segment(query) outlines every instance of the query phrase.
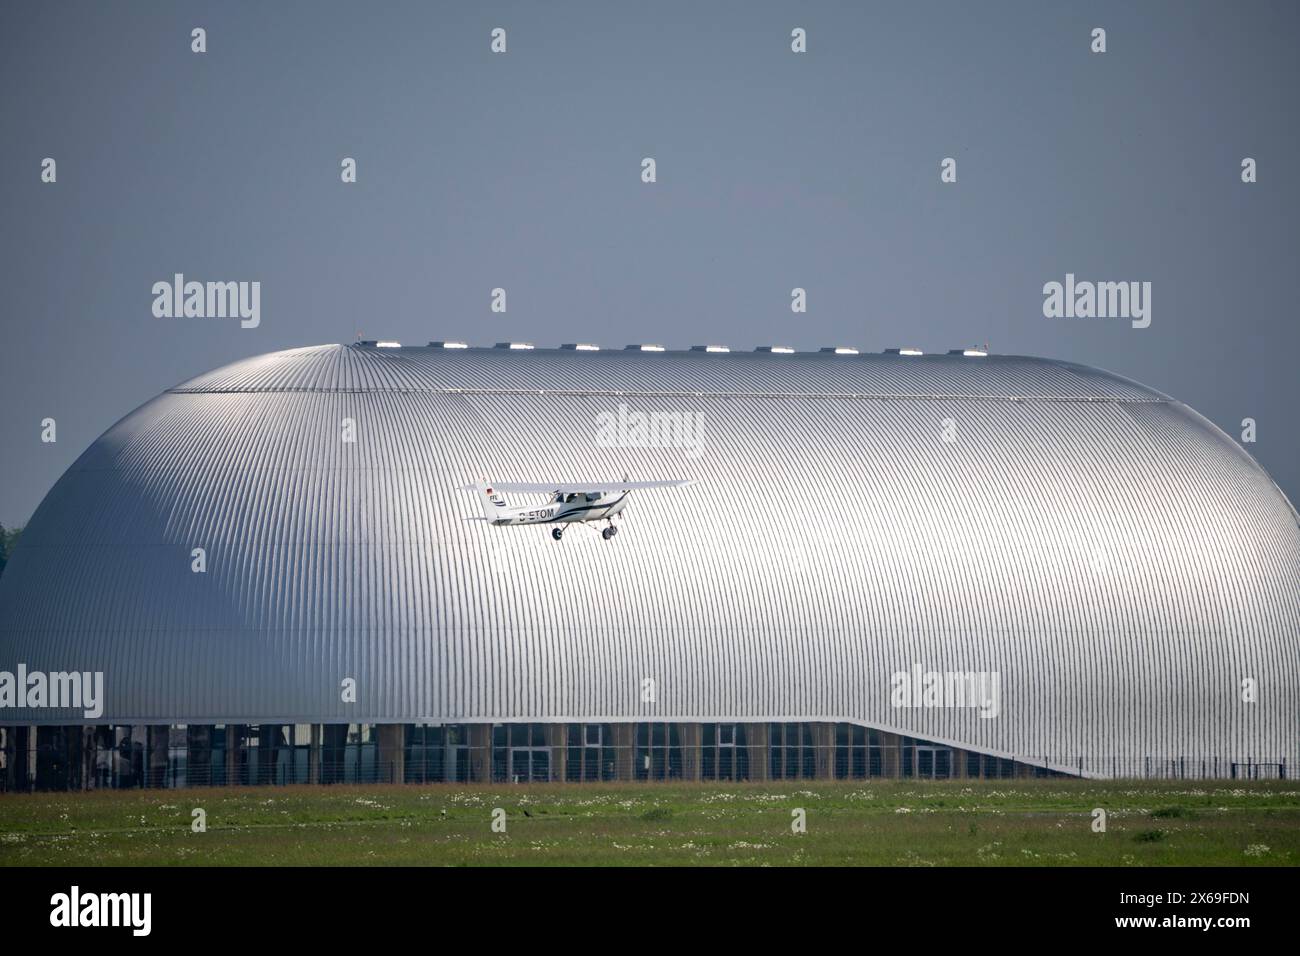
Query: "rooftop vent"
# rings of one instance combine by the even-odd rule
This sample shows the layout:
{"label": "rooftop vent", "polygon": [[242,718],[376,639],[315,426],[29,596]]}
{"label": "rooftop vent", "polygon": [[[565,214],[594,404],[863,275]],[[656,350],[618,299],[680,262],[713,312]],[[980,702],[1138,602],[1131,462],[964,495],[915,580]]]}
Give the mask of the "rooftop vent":
{"label": "rooftop vent", "polygon": [[697,345],[691,347],[691,351],[714,353],[728,353],[731,351],[729,347],[717,345]]}
{"label": "rooftop vent", "polygon": [[375,347],[380,348],[400,348],[402,343],[395,341],[384,341],[383,340],[375,342]]}
{"label": "rooftop vent", "polygon": [[794,354],[796,350],[790,347],[782,346],[761,346],[755,349],[756,352],[761,352],[777,354]]}
{"label": "rooftop vent", "polygon": [[465,349],[469,347],[467,343],[456,341],[433,341],[429,343],[430,347],[446,349]]}
{"label": "rooftop vent", "polygon": [[839,355],[854,355],[859,354],[859,350],[851,347],[822,347],[819,352],[826,353],[831,353]]}
{"label": "rooftop vent", "polygon": [[649,352],[662,352],[666,350],[662,345],[647,344],[632,344],[625,347],[625,350],[633,350]]}
{"label": "rooftop vent", "polygon": [[566,350],[589,351],[600,351],[600,345],[585,343],[570,343],[561,345],[561,348]]}
{"label": "rooftop vent", "polygon": [[949,350],[948,355],[960,355],[968,357],[980,357],[987,356],[988,352],[984,350],[970,348],[972,349],[957,349]]}
{"label": "rooftop vent", "polygon": [[922,350],[911,348],[890,348],[885,350],[885,354],[893,354],[907,356],[920,356],[924,354]]}
{"label": "rooftop vent", "polygon": [[495,348],[499,349],[522,350],[531,350],[535,347],[532,343],[517,342],[502,342],[496,343]]}

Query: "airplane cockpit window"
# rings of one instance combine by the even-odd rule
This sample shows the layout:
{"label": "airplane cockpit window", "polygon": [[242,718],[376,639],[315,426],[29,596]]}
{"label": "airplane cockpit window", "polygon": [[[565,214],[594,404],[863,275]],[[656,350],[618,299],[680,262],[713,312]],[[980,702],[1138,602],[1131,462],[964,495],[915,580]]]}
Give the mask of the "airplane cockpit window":
{"label": "airplane cockpit window", "polygon": [[565,503],[570,503],[574,501],[577,497],[577,493],[571,493],[566,496]]}

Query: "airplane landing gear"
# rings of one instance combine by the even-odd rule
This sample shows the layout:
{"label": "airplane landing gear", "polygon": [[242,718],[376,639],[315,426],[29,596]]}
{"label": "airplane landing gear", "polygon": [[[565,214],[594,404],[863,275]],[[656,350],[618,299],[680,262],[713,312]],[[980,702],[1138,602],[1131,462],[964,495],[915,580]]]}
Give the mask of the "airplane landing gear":
{"label": "airplane landing gear", "polygon": [[562,539],[563,530],[559,527],[552,529],[551,534],[554,540],[559,541]]}
{"label": "airplane landing gear", "polygon": [[606,528],[602,530],[602,537],[607,541],[611,539],[616,531],[612,526]]}

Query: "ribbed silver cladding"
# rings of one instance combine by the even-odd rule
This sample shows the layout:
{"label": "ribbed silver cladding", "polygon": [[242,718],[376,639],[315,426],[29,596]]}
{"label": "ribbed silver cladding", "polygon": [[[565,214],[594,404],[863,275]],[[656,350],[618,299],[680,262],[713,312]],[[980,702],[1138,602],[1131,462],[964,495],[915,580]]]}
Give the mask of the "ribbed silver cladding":
{"label": "ribbed silver cladding", "polygon": [[[1091,368],[1021,357],[387,349],[327,345],[256,357],[200,376],[139,408],[94,443],[46,496],[0,582],[0,669],[104,671],[106,723],[847,720],[977,750],[1101,774],[1143,758],[1300,760],[1300,527],[1294,510],[1255,461],[1194,411],[1150,389]],[[474,497],[455,489],[471,481],[606,481],[622,477],[697,479],[687,490],[637,492],[614,541],[573,525],[558,544],[544,528],[487,527]],[[912,669],[998,672],[1002,714],[986,720],[975,709],[891,707],[891,675]],[[702,415],[703,449],[600,447],[597,415],[627,409]],[[84,723],[80,711],[0,711],[4,723]],[[191,572],[191,549],[206,549],[207,573]],[[341,701],[340,683],[355,678],[357,703]],[[1258,702],[1242,702],[1244,679],[1258,681]],[[356,422],[356,443],[342,441],[342,420]],[[643,679],[655,681],[655,702],[642,701]]]}

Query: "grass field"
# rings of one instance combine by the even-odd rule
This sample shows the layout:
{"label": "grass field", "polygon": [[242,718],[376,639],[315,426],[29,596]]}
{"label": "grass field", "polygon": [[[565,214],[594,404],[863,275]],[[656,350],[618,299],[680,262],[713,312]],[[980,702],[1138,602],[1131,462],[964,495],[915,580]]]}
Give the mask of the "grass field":
{"label": "grass field", "polygon": [[[349,786],[132,791],[0,796],[0,865],[827,865],[1008,866],[1293,865],[1300,862],[1300,790],[1293,781],[1227,782],[1182,781],[1106,782],[1049,780],[916,782],[808,781],[703,785]],[[1107,832],[1092,832],[1092,809],[1107,810]],[[792,833],[792,810],[806,810],[806,834]],[[205,810],[207,832],[192,833],[192,810]],[[493,808],[505,810],[506,833],[492,832]]]}

